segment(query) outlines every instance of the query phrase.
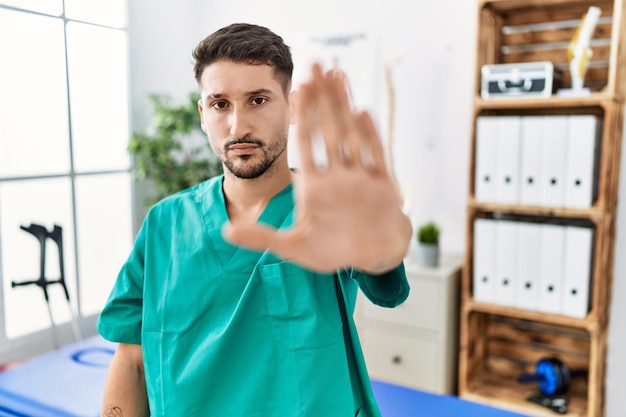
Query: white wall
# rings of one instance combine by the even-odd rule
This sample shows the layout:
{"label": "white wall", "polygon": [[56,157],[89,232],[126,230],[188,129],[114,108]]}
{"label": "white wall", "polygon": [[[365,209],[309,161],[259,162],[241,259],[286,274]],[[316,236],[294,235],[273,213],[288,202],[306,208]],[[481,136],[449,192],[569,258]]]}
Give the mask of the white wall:
{"label": "white wall", "polygon": [[[411,217],[414,225],[432,218],[442,225],[442,248],[444,252],[461,253],[465,250],[465,228],[469,157],[476,44],[477,0],[451,0],[442,2],[418,0],[321,0],[306,2],[283,0],[211,2],[199,0],[168,1],[164,0],[130,0],[131,91],[134,129],[145,128],[147,113],[145,94],[149,92],[169,92],[175,97],[182,97],[195,87],[190,52],[203,37],[222,26],[236,21],[263,24],[281,35],[288,44],[296,45],[303,36],[322,33],[348,34],[368,31],[379,38],[381,63],[397,51],[402,50],[402,60],[395,66],[394,75],[397,91],[396,140],[395,160],[399,181],[406,186],[412,202]],[[624,417],[626,401],[621,392],[626,383],[626,332],[621,331],[626,315],[626,284],[620,277],[626,270],[626,262],[618,256],[626,249],[626,205],[619,204],[618,231],[607,379],[607,417]],[[620,195],[626,193],[626,178],[622,183]],[[298,58],[299,52],[294,50],[294,58]]]}
{"label": "white wall", "polygon": [[[151,110],[145,95],[152,93],[163,93],[171,95],[173,100],[184,100],[187,94],[197,88],[193,75],[192,50],[204,34],[196,30],[201,20],[197,10],[199,5],[197,0],[179,0],[175,1],[161,0],[128,0],[130,71],[131,131],[142,131],[148,127]],[[135,212],[133,222],[135,231],[139,227],[145,213],[145,201],[152,189],[149,183],[141,182],[135,185]]]}

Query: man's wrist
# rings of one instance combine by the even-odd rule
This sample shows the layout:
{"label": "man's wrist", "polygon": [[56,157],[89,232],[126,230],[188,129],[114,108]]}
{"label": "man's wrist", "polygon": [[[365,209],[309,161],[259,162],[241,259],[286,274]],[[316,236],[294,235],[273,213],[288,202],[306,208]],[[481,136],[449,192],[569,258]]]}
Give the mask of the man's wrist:
{"label": "man's wrist", "polygon": [[402,263],[408,251],[412,234],[412,227],[410,221],[406,215],[401,214],[402,217],[399,222],[397,237],[391,244],[385,246],[385,253],[378,257],[367,259],[361,267],[355,266],[355,268],[372,275],[381,275],[394,269]]}

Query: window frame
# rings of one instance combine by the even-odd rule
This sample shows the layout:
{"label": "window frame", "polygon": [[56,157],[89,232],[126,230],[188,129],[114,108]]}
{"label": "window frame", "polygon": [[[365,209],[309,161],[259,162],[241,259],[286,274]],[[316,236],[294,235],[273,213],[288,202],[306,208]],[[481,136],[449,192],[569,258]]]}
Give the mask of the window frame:
{"label": "window frame", "polygon": [[[69,172],[56,174],[0,176],[0,184],[20,181],[59,178],[69,179],[71,186],[71,201],[70,201],[72,224],[69,229],[74,234],[62,236],[65,242],[70,239],[75,243],[71,246],[74,252],[72,267],[75,271],[75,290],[71,304],[83,338],[96,334],[96,325],[98,314],[82,315],[80,257],[77,226],[78,222],[76,184],[79,178],[89,176],[104,176],[114,174],[127,174],[129,178],[132,171],[130,155],[128,155],[129,161],[127,168],[83,171],[77,172],[73,153],[74,140],[72,124],[72,106],[70,92],[72,80],[70,74],[67,33],[69,23],[73,22],[122,31],[128,43],[128,0],[123,0],[126,17],[124,26],[112,26],[66,17],[65,0],[61,0],[63,10],[60,15],[46,13],[10,5],[0,4],[0,9],[52,18],[61,20],[63,25],[63,44],[65,67],[68,134],[67,138],[69,146]],[[56,338],[61,346],[76,341],[76,336],[71,322],[54,323],[54,328],[46,328],[13,338],[9,339],[6,332],[5,281],[15,278],[5,276],[2,266],[2,239],[0,239],[0,365],[5,362],[20,361],[56,348],[51,332],[55,330]],[[128,215],[131,226],[129,237],[133,232],[132,228],[135,199],[134,185],[131,181],[129,199],[130,203]],[[131,132],[130,86],[128,84],[126,95],[128,118],[128,134]],[[129,47],[126,51],[126,74],[128,79],[130,75]]]}

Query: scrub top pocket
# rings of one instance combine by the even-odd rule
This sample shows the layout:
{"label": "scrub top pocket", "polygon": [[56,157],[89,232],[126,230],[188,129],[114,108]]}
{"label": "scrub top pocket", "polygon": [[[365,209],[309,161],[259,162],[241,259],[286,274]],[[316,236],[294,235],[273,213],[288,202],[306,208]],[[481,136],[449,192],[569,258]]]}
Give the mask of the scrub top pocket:
{"label": "scrub top pocket", "polygon": [[335,290],[333,274],[317,274],[303,269],[292,263],[283,262],[275,264],[263,265],[259,270],[275,340],[285,348],[289,350],[315,349],[333,344],[339,341],[342,335],[342,324]]}

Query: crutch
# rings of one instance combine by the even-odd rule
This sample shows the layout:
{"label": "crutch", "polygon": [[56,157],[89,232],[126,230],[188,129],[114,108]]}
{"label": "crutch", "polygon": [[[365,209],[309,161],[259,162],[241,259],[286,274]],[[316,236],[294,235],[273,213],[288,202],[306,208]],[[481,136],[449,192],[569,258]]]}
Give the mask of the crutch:
{"label": "crutch", "polygon": [[[62,241],[62,228],[56,224],[52,232],[48,232],[45,227],[37,224],[32,224],[28,227],[20,226],[21,229],[29,233],[38,239],[40,246],[40,277],[36,280],[18,282],[12,281],[11,285],[14,288],[19,286],[36,285],[42,288],[51,324],[51,336],[54,347],[58,349],[60,347],[57,335],[57,331],[50,304],[49,296],[47,286],[54,284],[61,284],[64,290],[70,309],[72,320],[72,326],[76,340],[82,339],[76,318],[70,302],[69,295],[65,282],[64,271],[64,265]],[[60,274],[60,279],[53,281],[48,280],[45,275],[46,257],[46,242],[47,238],[51,238],[58,246]]]}

